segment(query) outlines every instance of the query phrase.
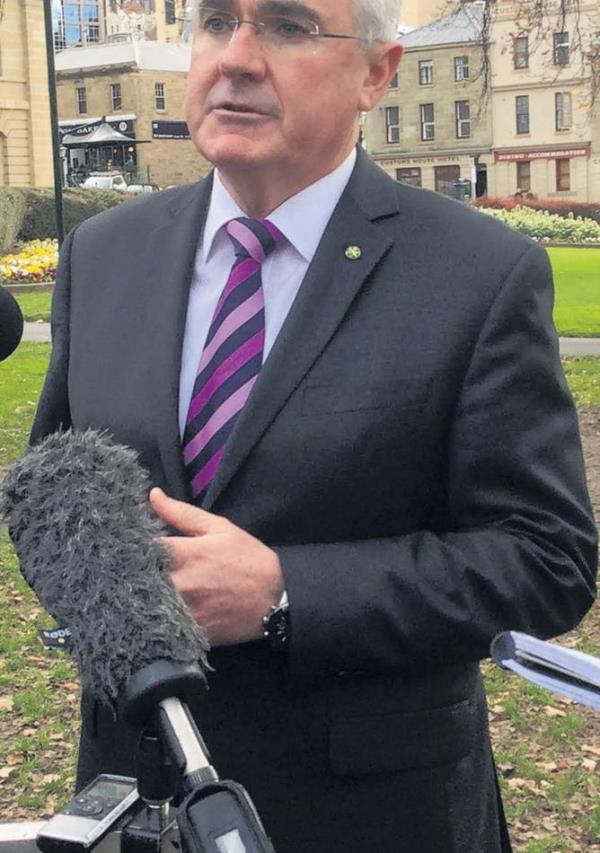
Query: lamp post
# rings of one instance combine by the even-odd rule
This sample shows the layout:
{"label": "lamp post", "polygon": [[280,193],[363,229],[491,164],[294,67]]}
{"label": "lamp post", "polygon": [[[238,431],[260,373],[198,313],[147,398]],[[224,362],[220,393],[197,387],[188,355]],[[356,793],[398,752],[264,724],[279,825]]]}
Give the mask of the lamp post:
{"label": "lamp post", "polygon": [[54,39],[52,15],[52,0],[44,0],[44,9],[46,44],[48,83],[52,141],[54,179],[55,211],[58,241],[60,247],[64,239],[63,202],[63,188],[62,171],[60,155],[60,144],[58,122],[54,52]]}

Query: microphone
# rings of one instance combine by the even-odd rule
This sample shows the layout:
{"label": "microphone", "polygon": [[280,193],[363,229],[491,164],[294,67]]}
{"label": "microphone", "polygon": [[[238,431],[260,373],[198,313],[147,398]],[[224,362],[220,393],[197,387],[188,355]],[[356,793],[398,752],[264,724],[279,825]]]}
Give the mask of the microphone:
{"label": "microphone", "polygon": [[206,685],[208,641],[168,576],[169,552],[156,538],[167,533],[164,523],[155,516],[148,501],[150,482],[133,449],[114,443],[106,433],[69,431],[53,434],[29,449],[7,472],[0,493],[0,515],[6,519],[23,576],[48,612],[72,633],[73,651],[83,687],[135,725],[143,727],[155,719],[188,788],[207,778],[217,778],[191,716],[181,701]]}
{"label": "microphone", "polygon": [[22,312],[18,304],[10,292],[0,287],[0,361],[4,360],[12,354],[20,342],[22,337],[24,324]]}

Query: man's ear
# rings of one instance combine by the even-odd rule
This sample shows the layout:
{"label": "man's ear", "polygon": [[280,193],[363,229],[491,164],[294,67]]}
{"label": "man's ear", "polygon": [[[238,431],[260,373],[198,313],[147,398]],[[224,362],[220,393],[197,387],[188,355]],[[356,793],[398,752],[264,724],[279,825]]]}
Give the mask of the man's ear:
{"label": "man's ear", "polygon": [[365,79],[359,101],[358,108],[361,112],[367,112],[373,109],[380,101],[387,89],[390,81],[397,69],[404,50],[402,45],[396,42],[375,45],[371,50],[368,57],[369,72]]}

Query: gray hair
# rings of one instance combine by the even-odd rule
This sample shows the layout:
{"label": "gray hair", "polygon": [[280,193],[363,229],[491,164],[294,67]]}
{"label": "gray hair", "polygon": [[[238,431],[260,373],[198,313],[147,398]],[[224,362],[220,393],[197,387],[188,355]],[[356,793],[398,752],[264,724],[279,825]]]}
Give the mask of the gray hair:
{"label": "gray hair", "polygon": [[377,41],[389,42],[396,40],[400,9],[400,0],[353,0],[358,29],[362,37],[372,44]]}

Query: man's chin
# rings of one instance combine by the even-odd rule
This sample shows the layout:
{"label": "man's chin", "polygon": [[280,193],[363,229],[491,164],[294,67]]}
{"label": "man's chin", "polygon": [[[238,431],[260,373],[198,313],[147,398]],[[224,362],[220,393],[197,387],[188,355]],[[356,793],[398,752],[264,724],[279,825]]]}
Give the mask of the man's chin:
{"label": "man's chin", "polygon": [[228,138],[197,145],[201,154],[218,169],[243,170],[253,168],[258,168],[268,162],[268,156],[265,150],[261,150],[248,139],[231,135]]}

